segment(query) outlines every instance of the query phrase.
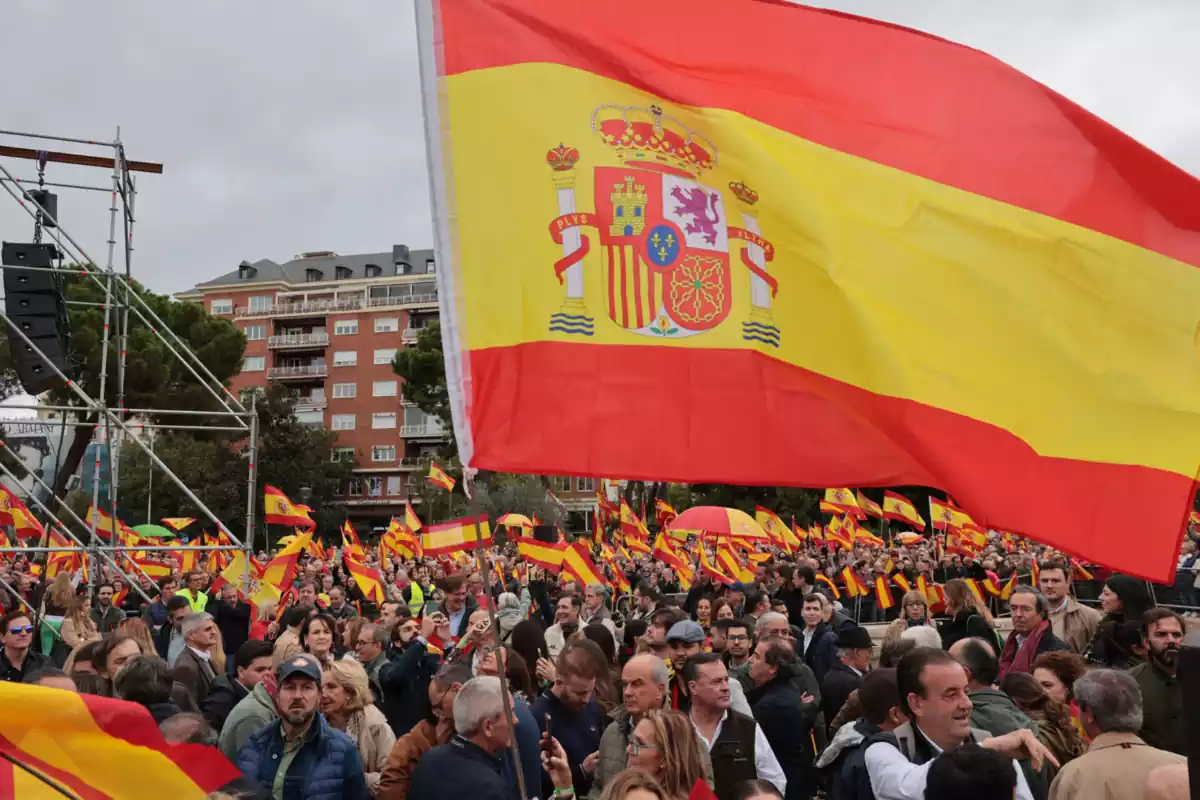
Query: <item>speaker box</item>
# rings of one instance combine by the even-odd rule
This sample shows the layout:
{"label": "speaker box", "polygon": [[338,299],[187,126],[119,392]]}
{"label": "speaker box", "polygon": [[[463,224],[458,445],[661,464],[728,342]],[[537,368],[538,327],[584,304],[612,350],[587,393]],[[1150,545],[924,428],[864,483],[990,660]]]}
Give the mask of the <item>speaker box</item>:
{"label": "speaker box", "polygon": [[63,386],[64,380],[50,367],[51,363],[70,378],[71,372],[67,357],[69,342],[69,322],[61,288],[60,276],[51,270],[57,249],[50,244],[19,244],[5,242],[2,247],[0,259],[6,267],[27,267],[27,269],[9,268],[4,270],[5,312],[11,322],[36,345],[36,349],[28,344],[7,325],[10,347],[19,382],[28,394],[37,394]]}
{"label": "speaker box", "polygon": [[558,539],[556,527],[552,525],[536,525],[533,529],[533,536],[535,540],[552,544],[557,542]]}
{"label": "speaker box", "polygon": [[44,189],[38,190],[31,190],[27,193],[34,201],[44,209],[46,213],[43,217],[43,227],[48,229],[57,227],[55,222],[58,218],[57,195]]}

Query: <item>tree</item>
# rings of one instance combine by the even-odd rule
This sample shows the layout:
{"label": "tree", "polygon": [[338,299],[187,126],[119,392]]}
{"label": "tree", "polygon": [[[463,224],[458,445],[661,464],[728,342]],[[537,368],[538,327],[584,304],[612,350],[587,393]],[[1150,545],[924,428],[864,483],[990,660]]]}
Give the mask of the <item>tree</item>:
{"label": "tree", "polygon": [[[124,404],[126,408],[193,410],[215,410],[219,408],[212,396],[136,313],[129,313]],[[200,304],[175,302],[168,297],[150,292],[134,281],[130,288],[145,300],[166,325],[184,341],[220,382],[226,382],[241,369],[246,337],[228,320],[211,316]],[[88,306],[73,305],[69,309],[71,335],[67,358],[74,368],[74,381],[91,398],[100,393],[105,293],[103,276],[67,275],[63,293],[68,300],[96,304]],[[51,404],[79,407],[80,421],[94,424],[77,426],[53,484],[55,497],[63,497],[68,481],[77,471],[95,430],[100,415],[86,410],[77,394],[65,387],[48,393]],[[118,403],[117,382],[120,343],[116,334],[122,316],[115,307],[108,318],[112,334],[107,350],[105,401],[112,408]],[[7,337],[0,337],[0,391],[13,394],[20,389]],[[149,422],[165,421],[157,414],[142,415]],[[113,292],[122,291],[114,280]]]}
{"label": "tree", "polygon": [[454,439],[452,416],[446,377],[439,321],[432,321],[420,331],[415,344],[399,349],[392,363],[392,369],[403,381],[403,397],[425,413],[437,417],[448,434],[450,442],[441,450],[444,456],[449,459],[457,454],[457,447]]}

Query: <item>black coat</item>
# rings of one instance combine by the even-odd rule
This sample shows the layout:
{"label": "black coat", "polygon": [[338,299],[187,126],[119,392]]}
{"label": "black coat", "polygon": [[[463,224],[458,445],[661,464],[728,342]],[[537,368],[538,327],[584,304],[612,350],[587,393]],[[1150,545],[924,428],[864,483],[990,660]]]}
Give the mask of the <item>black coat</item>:
{"label": "black coat", "polygon": [[994,630],[983,616],[973,609],[966,609],[960,611],[952,618],[943,622],[939,626],[939,631],[942,641],[943,648],[948,651],[954,643],[963,639],[973,637],[981,638],[991,643],[998,658],[1001,650]]}
{"label": "black coat", "polygon": [[428,686],[439,666],[439,658],[418,641],[414,641],[406,650],[394,652],[379,672],[379,685],[383,694],[383,710],[389,724],[397,738],[409,732],[430,713]]}
{"label": "black coat", "polygon": [[[473,743],[456,736],[449,743],[433,748],[420,758],[412,775],[409,800],[516,800],[512,785],[501,775],[503,760],[492,756]],[[530,793],[538,792],[536,788],[529,788]]]}
{"label": "black coat", "polygon": [[812,724],[802,710],[801,692],[794,683],[795,673],[791,665],[780,665],[778,674],[771,680],[749,692],[747,698],[755,718],[777,759],[787,779],[785,800],[807,800],[812,797],[814,786],[812,767],[814,755],[811,742]]}
{"label": "black coat", "polygon": [[803,655],[804,662],[811,668],[819,682],[823,682],[825,676],[832,667],[836,661],[836,650],[837,634],[832,631],[829,623],[822,622],[817,627]]}
{"label": "black coat", "polygon": [[831,723],[841,709],[852,692],[859,688],[862,682],[863,678],[851,668],[838,660],[827,673],[822,681],[822,709],[827,724]]}
{"label": "black coat", "polygon": [[232,662],[237,651],[248,639],[252,612],[251,607],[248,603],[239,600],[232,606],[218,599],[208,605],[207,610],[213,617],[221,634],[223,649],[227,656],[228,660]]}
{"label": "black coat", "polygon": [[212,684],[208,695],[201,703],[202,713],[215,730],[220,731],[234,706],[249,693],[241,683],[227,675],[217,675]]}

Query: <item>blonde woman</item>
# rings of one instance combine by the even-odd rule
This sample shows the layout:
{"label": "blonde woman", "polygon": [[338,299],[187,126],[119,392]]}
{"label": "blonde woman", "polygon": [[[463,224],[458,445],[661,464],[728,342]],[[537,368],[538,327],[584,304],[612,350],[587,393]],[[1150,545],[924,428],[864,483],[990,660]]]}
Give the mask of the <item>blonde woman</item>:
{"label": "blonde woman", "polygon": [[636,726],[627,748],[629,767],[642,770],[656,779],[662,786],[664,800],[686,800],[697,780],[705,780],[700,740],[688,716],[678,711],[671,710],[661,711],[656,710],[648,713]]}
{"label": "blonde woman", "polygon": [[[40,629],[41,647],[42,653],[49,656],[54,655],[55,644],[61,640],[61,625],[75,598],[75,590],[70,577],[66,572],[59,572],[43,596],[41,613],[39,615],[41,622]],[[65,651],[71,649],[63,644],[61,649]]]}
{"label": "blonde woman", "polygon": [[86,596],[74,596],[71,601],[61,626],[61,633],[64,644],[69,648],[73,649],[88,642],[101,640],[101,636],[96,625],[90,618],[91,606],[91,600]]}
{"label": "blonde woman", "polygon": [[984,604],[971,590],[967,583],[960,579],[952,579],[946,583],[944,588],[946,612],[951,618],[939,627],[943,648],[947,650],[956,642],[964,638],[977,637],[989,642],[999,657],[1000,649],[994,629],[992,616]]}
{"label": "blonde woman", "polygon": [[355,741],[366,775],[368,790],[373,797],[377,792],[382,770],[396,740],[393,732],[382,712],[375,706],[364,667],[356,661],[336,660],[324,666],[320,708],[330,726],[343,731]]}
{"label": "blonde woman", "polygon": [[144,620],[140,618],[127,618],[118,624],[116,633],[127,636],[136,642],[142,655],[157,655],[156,648],[151,633]]}
{"label": "blonde woman", "polygon": [[909,591],[903,595],[899,617],[888,625],[883,642],[883,648],[897,642],[904,631],[911,627],[928,626],[936,630],[936,626],[928,612],[928,604],[926,599],[918,589]]}
{"label": "blonde woman", "polygon": [[610,782],[604,788],[601,800],[669,800],[663,788],[655,778],[640,769],[630,768],[621,772]]}

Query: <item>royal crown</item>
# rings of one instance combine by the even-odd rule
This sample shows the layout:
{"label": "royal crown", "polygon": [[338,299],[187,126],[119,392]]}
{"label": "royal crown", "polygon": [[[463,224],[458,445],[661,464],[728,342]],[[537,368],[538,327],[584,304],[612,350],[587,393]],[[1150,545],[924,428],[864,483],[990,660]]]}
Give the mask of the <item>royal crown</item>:
{"label": "royal crown", "polygon": [[623,165],[654,164],[671,168],[693,175],[713,168],[717,159],[717,151],[708,139],[688,128],[675,118],[664,114],[661,107],[653,104],[647,108],[634,106],[602,105],[593,112],[592,127],[604,143],[615,150]]}
{"label": "royal crown", "polygon": [[759,198],[758,194],[752,189],[742,182],[729,182],[729,187],[731,191],[736,197],[749,205],[754,205]]}
{"label": "royal crown", "polygon": [[579,159],[580,155],[577,149],[572,147],[568,147],[561,143],[558,147],[553,148],[547,152],[546,159],[547,163],[553,171],[559,172],[572,169]]}

